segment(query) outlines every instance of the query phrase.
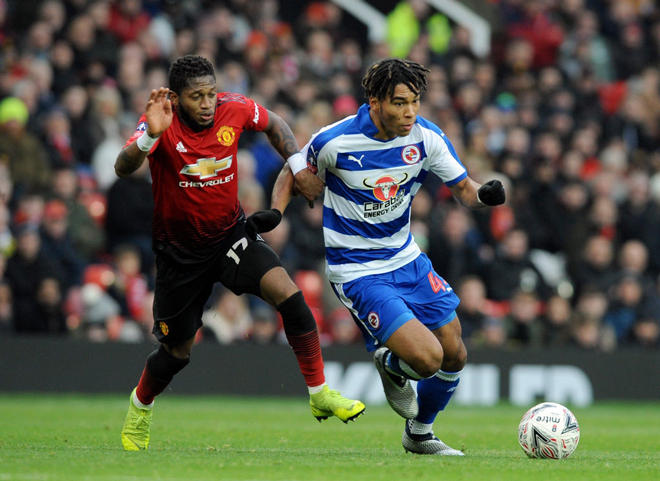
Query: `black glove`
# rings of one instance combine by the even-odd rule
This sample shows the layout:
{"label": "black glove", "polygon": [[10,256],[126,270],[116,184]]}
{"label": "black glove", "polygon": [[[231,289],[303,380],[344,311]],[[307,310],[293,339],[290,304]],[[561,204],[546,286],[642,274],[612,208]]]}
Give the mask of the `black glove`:
{"label": "black glove", "polygon": [[252,239],[256,239],[257,234],[270,231],[277,227],[281,221],[282,217],[282,213],[276,209],[273,209],[265,211],[258,211],[248,217],[245,228],[247,235]]}
{"label": "black glove", "polygon": [[493,206],[503,204],[505,201],[505,192],[503,184],[498,180],[491,180],[480,187],[477,194],[478,200],[483,204],[487,206]]}

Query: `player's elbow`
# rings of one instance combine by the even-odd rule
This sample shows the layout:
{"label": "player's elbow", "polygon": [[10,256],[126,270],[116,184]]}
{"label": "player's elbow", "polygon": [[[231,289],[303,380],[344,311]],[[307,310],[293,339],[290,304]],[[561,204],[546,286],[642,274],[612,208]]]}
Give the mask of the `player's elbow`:
{"label": "player's elbow", "polygon": [[125,162],[122,161],[121,154],[120,155],[117,159],[114,165],[114,170],[117,177],[121,178],[129,176],[131,172],[128,172],[125,168]]}
{"label": "player's elbow", "polygon": [[124,172],[116,165],[115,166],[115,174],[120,178],[126,177],[131,174],[128,174]]}

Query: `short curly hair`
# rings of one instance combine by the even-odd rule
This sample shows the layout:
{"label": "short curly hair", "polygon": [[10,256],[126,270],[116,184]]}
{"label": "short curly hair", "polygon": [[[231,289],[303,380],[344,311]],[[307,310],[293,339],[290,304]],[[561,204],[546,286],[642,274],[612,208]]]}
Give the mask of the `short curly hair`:
{"label": "short curly hair", "polygon": [[215,70],[210,61],[203,57],[198,55],[186,55],[179,58],[172,63],[169,70],[169,86],[170,90],[180,95],[183,89],[189,87],[192,79],[204,76],[212,76],[215,82]]}
{"label": "short curly hair", "polygon": [[368,101],[372,96],[381,101],[392,96],[397,85],[404,84],[410,88],[416,95],[427,90],[427,76],[430,70],[416,62],[394,58],[388,58],[374,63],[368,69],[362,81],[362,85],[365,90],[365,95]]}

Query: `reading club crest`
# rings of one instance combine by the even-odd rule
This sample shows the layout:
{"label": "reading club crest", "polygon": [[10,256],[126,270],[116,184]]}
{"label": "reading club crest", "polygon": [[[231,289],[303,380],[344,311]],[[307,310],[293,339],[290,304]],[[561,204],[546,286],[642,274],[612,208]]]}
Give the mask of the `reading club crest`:
{"label": "reading club crest", "polygon": [[402,149],[402,154],[401,152],[402,159],[405,163],[411,165],[415,164],[419,161],[421,157],[421,153],[419,148],[415,145],[408,145]]}
{"label": "reading club crest", "polygon": [[368,314],[367,320],[370,325],[375,329],[377,329],[378,328],[380,324],[380,320],[378,314],[373,311]]}

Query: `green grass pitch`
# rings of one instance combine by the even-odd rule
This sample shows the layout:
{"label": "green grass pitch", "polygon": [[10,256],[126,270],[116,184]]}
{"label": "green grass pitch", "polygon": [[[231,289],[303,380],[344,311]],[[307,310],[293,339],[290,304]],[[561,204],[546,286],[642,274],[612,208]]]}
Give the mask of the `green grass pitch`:
{"label": "green grass pitch", "polygon": [[400,445],[403,423],[387,406],[367,407],[366,414],[355,422],[345,425],[335,418],[320,424],[312,417],[305,399],[205,397],[190,397],[166,393],[157,399],[150,449],[145,452],[124,452],[121,447],[120,432],[127,407],[127,396],[101,396],[40,394],[20,395],[0,394],[0,480],[177,480],[284,480],[288,481],[463,480],[575,480],[593,481],[615,480],[660,480],[660,403],[600,403],[588,408],[571,407],[580,424],[581,441],[574,455],[565,461],[529,460],[517,443],[517,425],[526,409],[503,404],[491,408],[451,406],[436,421],[436,433],[451,446],[465,449],[467,456],[463,458],[430,457],[406,454]]}

